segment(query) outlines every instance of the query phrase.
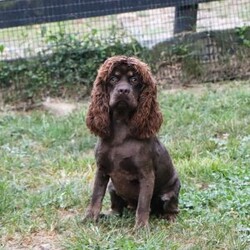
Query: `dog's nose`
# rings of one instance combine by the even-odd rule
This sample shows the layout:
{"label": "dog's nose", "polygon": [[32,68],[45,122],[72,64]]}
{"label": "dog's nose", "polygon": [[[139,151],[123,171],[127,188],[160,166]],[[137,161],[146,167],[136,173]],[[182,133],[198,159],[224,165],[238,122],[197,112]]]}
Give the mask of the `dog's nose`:
{"label": "dog's nose", "polygon": [[118,89],[118,93],[121,94],[129,95],[128,94],[130,93],[130,89],[126,87],[121,87]]}

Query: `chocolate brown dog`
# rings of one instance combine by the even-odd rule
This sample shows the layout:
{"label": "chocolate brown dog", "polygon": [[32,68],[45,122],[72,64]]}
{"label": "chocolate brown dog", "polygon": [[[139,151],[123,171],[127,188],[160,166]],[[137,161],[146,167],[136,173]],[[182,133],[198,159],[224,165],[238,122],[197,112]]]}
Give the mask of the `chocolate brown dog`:
{"label": "chocolate brown dog", "polygon": [[86,214],[86,218],[98,219],[101,209],[102,201],[106,191],[107,185],[111,198],[111,206],[112,212],[122,214],[124,207],[136,208],[136,227],[147,226],[150,212],[154,213],[169,220],[174,220],[178,212],[178,198],[180,187],[180,182],[169,155],[167,151],[157,138],[156,134],[160,127],[162,122],[162,116],[156,98],[156,84],[147,65],[135,57],[115,56],[106,60],[99,70],[93,87],[90,104],[86,120],[87,125],[90,130],[100,138],[95,150],[95,155],[97,167],[92,198]]}

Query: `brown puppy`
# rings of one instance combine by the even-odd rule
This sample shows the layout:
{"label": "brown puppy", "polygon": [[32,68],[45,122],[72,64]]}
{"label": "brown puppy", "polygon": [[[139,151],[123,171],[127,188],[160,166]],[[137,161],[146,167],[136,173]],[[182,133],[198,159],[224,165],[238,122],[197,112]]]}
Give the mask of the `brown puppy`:
{"label": "brown puppy", "polygon": [[169,155],[167,151],[157,138],[156,134],[160,127],[162,122],[162,115],[159,109],[156,97],[156,84],[147,65],[135,57],[115,56],[106,60],[99,70],[93,87],[90,104],[86,120],[87,125],[90,130],[100,138],[95,150],[95,155],[97,166],[93,193],[91,201],[86,214],[86,218],[91,218],[97,220],[101,210],[102,202],[107,186],[111,197],[111,208],[113,212],[122,214],[123,208],[128,206],[136,209],[136,227],[147,226],[150,212],[155,213],[169,220],[174,220],[178,212],[178,198],[180,186],[180,182]]}

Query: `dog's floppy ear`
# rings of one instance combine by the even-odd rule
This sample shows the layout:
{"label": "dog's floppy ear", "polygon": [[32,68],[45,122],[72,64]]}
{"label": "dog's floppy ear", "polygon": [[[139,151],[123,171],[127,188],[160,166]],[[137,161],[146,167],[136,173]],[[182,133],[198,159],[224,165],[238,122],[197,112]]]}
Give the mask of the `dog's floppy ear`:
{"label": "dog's floppy ear", "polygon": [[94,83],[91,95],[91,103],[90,103],[86,118],[86,123],[91,132],[98,136],[103,138],[109,136],[110,134],[110,128],[109,107],[109,97],[107,92],[105,83],[106,79],[107,78],[104,77],[105,71],[104,65],[102,65],[98,72],[98,74]]}
{"label": "dog's floppy ear", "polygon": [[157,100],[157,92],[155,80],[153,78],[149,68],[146,64],[142,62],[135,58],[134,59],[133,65],[142,78],[144,86],[139,98],[139,102],[136,113],[133,116],[131,120],[131,133],[138,138],[145,139],[143,138],[148,138],[154,135],[158,132],[163,121],[162,115],[159,109],[159,106]]}

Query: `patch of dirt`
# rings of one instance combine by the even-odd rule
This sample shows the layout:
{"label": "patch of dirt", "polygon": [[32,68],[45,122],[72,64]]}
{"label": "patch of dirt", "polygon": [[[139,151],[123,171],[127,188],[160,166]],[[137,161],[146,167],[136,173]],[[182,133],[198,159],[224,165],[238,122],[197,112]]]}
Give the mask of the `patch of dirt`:
{"label": "patch of dirt", "polygon": [[[224,82],[201,84],[188,84],[184,85],[178,84],[169,85],[161,86],[160,87],[158,90],[158,92],[166,94],[175,94],[181,92],[187,92],[198,95],[202,95],[205,91],[209,90],[214,91],[222,91],[229,88],[229,87],[233,88],[237,88],[237,86],[242,85],[243,82],[241,81],[232,81],[230,82]],[[245,87],[246,85],[246,90],[250,91],[250,86],[246,81]]]}
{"label": "patch of dirt", "polygon": [[46,101],[42,103],[42,108],[57,116],[66,116],[70,114],[75,110],[76,110],[78,106],[77,105],[76,103],[67,103],[60,100],[55,100],[57,99],[51,100],[52,99],[47,99]]}
{"label": "patch of dirt", "polygon": [[26,113],[30,111],[37,110],[44,110],[56,116],[66,116],[79,109],[83,107],[85,104],[87,100],[82,102],[75,102],[75,100],[68,101],[68,100],[56,98],[47,98],[46,100],[40,103],[35,103],[31,104],[29,103],[21,102],[15,105],[5,105],[0,101],[0,115],[2,111],[3,113],[12,111],[15,112],[24,112]]}
{"label": "patch of dirt", "polygon": [[41,231],[39,232],[33,233],[27,236],[22,237],[18,236],[8,239],[6,239],[6,244],[4,245],[4,249],[9,250],[22,250],[26,249],[39,250],[61,250],[62,248],[60,247],[58,235],[54,232]]}
{"label": "patch of dirt", "polygon": [[208,85],[186,85],[179,88],[170,89],[166,89],[162,92],[165,93],[170,94],[174,94],[182,92],[186,92],[197,95],[202,95],[205,91],[209,89],[218,90],[224,87],[217,84],[216,86],[210,87],[209,83]]}
{"label": "patch of dirt", "polygon": [[180,85],[173,85],[173,87],[162,88],[161,90],[157,90],[160,92],[166,94],[175,94],[181,92],[187,92],[195,94],[200,95],[209,88],[216,90],[217,89],[222,88],[223,85],[217,84],[212,84],[212,88],[209,84],[205,85],[182,85],[178,84]]}
{"label": "patch of dirt", "polygon": [[80,213],[79,212],[79,211],[72,209],[67,210],[65,209],[59,209],[58,212],[58,214],[61,220],[69,220],[73,218]]}

